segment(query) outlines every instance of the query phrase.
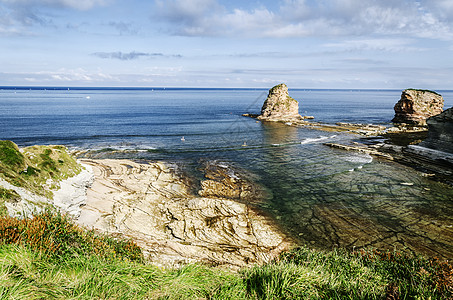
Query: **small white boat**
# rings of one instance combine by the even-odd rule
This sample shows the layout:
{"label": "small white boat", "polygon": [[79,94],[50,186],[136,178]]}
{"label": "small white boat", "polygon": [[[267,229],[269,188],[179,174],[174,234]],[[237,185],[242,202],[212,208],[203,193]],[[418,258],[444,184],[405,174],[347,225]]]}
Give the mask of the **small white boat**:
{"label": "small white boat", "polygon": [[247,146],[247,142],[246,144],[245,140],[242,146],[245,147]]}
{"label": "small white boat", "polygon": [[181,141],[185,141],[184,135],[181,139]]}

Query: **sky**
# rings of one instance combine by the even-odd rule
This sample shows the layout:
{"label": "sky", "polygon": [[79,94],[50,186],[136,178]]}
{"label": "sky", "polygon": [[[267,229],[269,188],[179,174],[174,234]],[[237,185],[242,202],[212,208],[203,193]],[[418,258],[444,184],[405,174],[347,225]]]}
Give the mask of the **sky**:
{"label": "sky", "polygon": [[259,1],[187,0],[0,0],[0,86],[78,86],[101,87],[174,87],[268,88],[282,82],[293,88],[396,89],[415,88],[439,90],[453,89],[453,0],[263,0]]}

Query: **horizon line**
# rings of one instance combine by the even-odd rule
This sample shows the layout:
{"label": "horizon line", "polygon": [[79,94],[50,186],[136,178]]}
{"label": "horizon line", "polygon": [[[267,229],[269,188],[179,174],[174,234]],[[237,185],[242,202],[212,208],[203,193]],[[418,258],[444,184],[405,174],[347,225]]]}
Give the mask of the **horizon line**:
{"label": "horizon line", "polygon": [[[34,86],[18,85],[10,85],[6,86],[0,86],[0,90],[48,90],[96,90],[269,90],[269,88],[261,87],[165,87],[161,86],[153,87],[127,86],[54,86],[38,85]],[[289,90],[322,90],[345,91],[402,91],[410,88],[401,89],[391,88],[289,88]],[[453,91],[453,90],[449,89],[436,89],[439,91]]]}

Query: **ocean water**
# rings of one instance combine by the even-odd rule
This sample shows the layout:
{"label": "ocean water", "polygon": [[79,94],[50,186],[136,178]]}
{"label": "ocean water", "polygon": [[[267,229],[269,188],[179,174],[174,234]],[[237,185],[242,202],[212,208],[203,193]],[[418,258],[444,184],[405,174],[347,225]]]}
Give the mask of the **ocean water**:
{"label": "ocean water", "polygon": [[[107,149],[136,150],[124,152],[121,157],[154,160],[176,161],[189,169],[196,169],[202,160],[213,159],[228,162],[253,174],[256,181],[266,187],[270,196],[266,201],[254,205],[275,220],[276,224],[299,243],[319,248],[371,246],[417,252],[453,259],[453,187],[433,181],[414,169],[367,155],[328,148],[322,144],[328,142],[342,142],[357,138],[357,136],[258,122],[254,119],[242,117],[242,113],[258,113],[267,95],[267,90],[253,89],[48,89],[38,88],[26,89],[2,88],[0,92],[0,139],[9,139],[21,146],[40,144],[63,144],[72,149],[84,149],[99,150],[99,157],[110,157],[113,153]],[[299,101],[301,114],[314,116],[316,121],[327,123],[344,122],[381,124],[388,125],[393,116],[393,106],[399,99],[401,91],[393,90],[290,90],[290,95]],[[444,96],[446,108],[453,106],[453,91],[438,91]]]}

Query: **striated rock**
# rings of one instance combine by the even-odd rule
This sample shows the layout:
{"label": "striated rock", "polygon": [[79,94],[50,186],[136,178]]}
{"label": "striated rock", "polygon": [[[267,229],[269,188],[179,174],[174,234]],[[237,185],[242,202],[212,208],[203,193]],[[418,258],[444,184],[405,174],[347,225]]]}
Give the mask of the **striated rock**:
{"label": "striated rock", "polygon": [[407,89],[402,92],[401,99],[394,105],[395,115],[391,122],[413,125],[416,126],[425,126],[427,118],[434,116],[442,112],[444,103],[442,96],[434,92],[425,90]]}
{"label": "striated rock", "polygon": [[196,261],[202,261],[214,264],[224,264],[230,266],[243,266],[249,263],[262,263],[270,260],[289,246],[289,239],[279,231],[272,221],[250,205],[237,199],[251,199],[254,190],[259,190],[252,182],[247,182],[244,175],[230,169],[227,165],[216,163],[207,163],[205,168],[207,181],[219,184],[208,184],[209,188],[202,188],[201,196],[194,194],[192,182],[180,173],[177,166],[160,163],[138,163],[127,160],[105,160],[82,160],[93,168],[96,179],[87,193],[87,201],[77,222],[82,225],[94,228],[102,232],[133,238],[140,245],[151,262],[157,265],[170,266]]}
{"label": "striated rock", "polygon": [[427,139],[422,142],[421,145],[430,148],[437,150],[453,153],[453,107],[446,110],[440,114],[429,118],[427,121],[428,129],[428,135]]}
{"label": "striated rock", "polygon": [[292,121],[303,120],[303,117],[299,113],[299,105],[296,100],[289,96],[288,91],[288,87],[282,83],[270,89],[268,96],[263,105],[261,110],[261,114],[257,118],[261,120],[272,121]]}
{"label": "striated rock", "polygon": [[203,197],[216,197],[240,200],[243,202],[250,202],[265,198],[265,191],[257,185],[250,183],[252,182],[245,177],[247,177],[244,171],[239,171],[226,164],[216,161],[206,162],[203,170],[207,179],[201,181],[201,190],[198,191],[198,194]]}

